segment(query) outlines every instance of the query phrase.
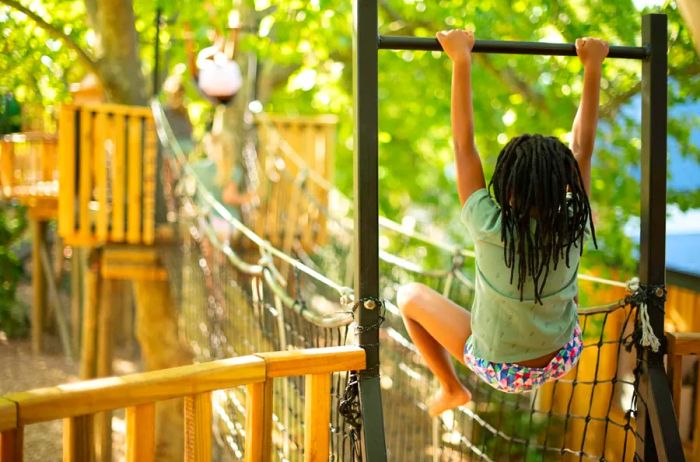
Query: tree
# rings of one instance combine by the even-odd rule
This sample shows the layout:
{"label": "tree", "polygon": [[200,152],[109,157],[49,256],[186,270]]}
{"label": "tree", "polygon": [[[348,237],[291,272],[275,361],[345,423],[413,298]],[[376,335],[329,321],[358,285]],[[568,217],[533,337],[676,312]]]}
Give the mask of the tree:
{"label": "tree", "polygon": [[[75,60],[96,69],[116,101],[132,102],[144,97],[123,81],[142,82],[135,87],[146,90],[143,74],[150,72],[156,2],[128,2],[109,0],[64,1],[48,0],[33,3],[34,17],[16,0],[0,0],[15,9],[0,17],[11,60],[0,58],[0,87],[12,82],[26,88],[25,99],[33,87],[53,101],[65,94],[65,82],[76,75]],[[458,222],[449,130],[449,63],[438,52],[380,52],[380,175],[382,183],[380,206],[382,213],[399,221],[406,212],[416,214],[425,225],[443,232],[444,239],[462,241],[463,232]],[[269,111],[293,113],[333,112],[340,116],[337,184],[346,194],[351,192],[352,97],[351,2],[336,0],[297,1],[241,0],[235,3],[248,29],[240,46],[258,56],[258,97]],[[507,40],[541,40],[573,42],[578,36],[599,36],[619,45],[640,43],[641,15],[630,0],[539,1],[535,2],[484,0],[479,2],[406,0],[380,0],[380,32],[429,36],[439,29],[474,26],[478,37]],[[569,132],[581,87],[581,68],[576,58],[496,55],[478,55],[474,71],[477,142],[486,159],[487,175],[506,139],[523,132],[542,132],[564,137]],[[634,269],[633,244],[620,230],[639,212],[638,194],[640,62],[611,59],[605,63],[601,132],[596,155],[592,198],[598,215],[598,228],[604,250],[596,253],[598,261],[630,270]],[[169,65],[184,61],[181,26],[190,21],[200,47],[206,44],[206,28],[224,26],[231,1],[187,1],[162,5],[169,22],[160,39]],[[700,99],[699,62],[689,35],[674,4],[670,1],[660,9],[669,15],[670,107]],[[700,150],[690,142],[691,129],[699,120],[672,113],[668,126],[671,139],[685,156],[700,160]],[[700,206],[699,191],[669,194],[687,208]],[[238,122],[246,99],[241,97],[229,120]],[[26,11],[29,20],[7,21],[20,18],[15,11]],[[54,73],[35,72],[48,66]],[[126,49],[125,56],[113,56]]]}

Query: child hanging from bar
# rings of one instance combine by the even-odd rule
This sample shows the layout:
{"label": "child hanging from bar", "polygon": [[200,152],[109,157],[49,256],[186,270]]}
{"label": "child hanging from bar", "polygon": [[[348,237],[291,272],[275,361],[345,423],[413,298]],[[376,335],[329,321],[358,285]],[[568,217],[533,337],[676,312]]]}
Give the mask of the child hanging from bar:
{"label": "child hanging from bar", "polygon": [[440,388],[427,407],[433,416],[469,402],[471,393],[458,379],[450,355],[454,356],[488,384],[501,391],[515,393],[530,391],[549,381],[559,379],[576,364],[581,354],[582,340],[577,315],[577,273],[585,235],[594,232],[589,201],[591,160],[597,126],[601,69],[608,50],[607,42],[591,38],[577,39],[575,48],[584,68],[583,94],[573,124],[571,148],[552,136],[526,134],[511,139],[499,154],[493,176],[487,188],[474,137],[471,79],[473,33],[459,30],[438,33],[437,38],[453,64],[451,116],[456,164],[458,195],[463,206],[461,217],[475,244],[476,260],[475,294],[471,313],[424,285],[413,283],[400,287],[397,298],[408,332],[427,364],[439,380]]}

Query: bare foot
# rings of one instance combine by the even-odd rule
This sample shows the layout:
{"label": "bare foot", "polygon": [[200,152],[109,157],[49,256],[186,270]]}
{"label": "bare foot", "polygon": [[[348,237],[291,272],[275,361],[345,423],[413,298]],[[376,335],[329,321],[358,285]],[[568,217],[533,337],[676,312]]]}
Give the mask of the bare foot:
{"label": "bare foot", "polygon": [[471,394],[467,388],[462,386],[462,387],[452,391],[447,391],[441,387],[437,393],[428,403],[428,409],[430,416],[435,417],[443,412],[465,404],[471,400]]}

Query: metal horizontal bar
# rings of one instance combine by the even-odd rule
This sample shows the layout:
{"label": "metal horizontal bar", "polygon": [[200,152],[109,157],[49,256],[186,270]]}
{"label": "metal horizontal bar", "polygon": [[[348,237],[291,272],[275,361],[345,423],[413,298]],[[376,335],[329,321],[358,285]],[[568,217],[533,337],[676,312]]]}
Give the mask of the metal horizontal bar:
{"label": "metal horizontal bar", "polygon": [[[565,43],[531,42],[482,40],[476,40],[473,51],[479,53],[493,53],[539,55],[576,56],[575,44]],[[379,35],[379,49],[408,50],[442,51],[442,47],[436,38],[405,36],[385,36]],[[636,59],[643,60],[649,55],[648,50],[643,47],[619,46],[610,46],[608,58]]]}

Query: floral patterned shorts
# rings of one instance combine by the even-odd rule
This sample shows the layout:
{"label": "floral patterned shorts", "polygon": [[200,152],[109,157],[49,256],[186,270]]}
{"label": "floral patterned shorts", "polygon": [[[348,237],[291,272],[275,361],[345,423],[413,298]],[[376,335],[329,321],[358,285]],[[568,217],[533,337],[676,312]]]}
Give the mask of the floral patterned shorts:
{"label": "floral patterned shorts", "polygon": [[575,366],[580,357],[583,345],[581,328],[577,325],[571,339],[544,368],[537,368],[522,366],[512,363],[494,363],[474,356],[473,351],[472,336],[466,341],[464,352],[464,359],[467,366],[479,377],[487,383],[498,390],[509,393],[519,393],[531,391],[550,381],[559,379]]}

